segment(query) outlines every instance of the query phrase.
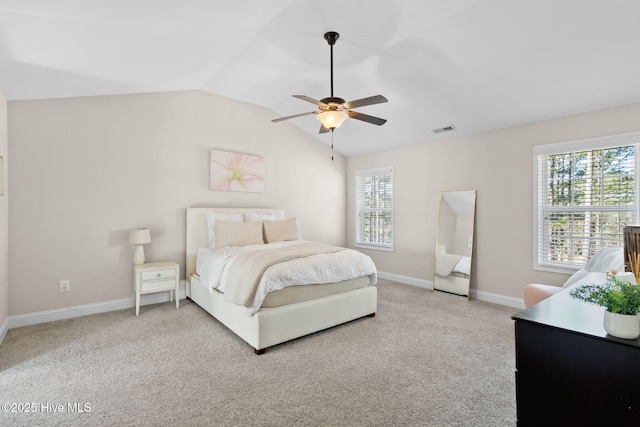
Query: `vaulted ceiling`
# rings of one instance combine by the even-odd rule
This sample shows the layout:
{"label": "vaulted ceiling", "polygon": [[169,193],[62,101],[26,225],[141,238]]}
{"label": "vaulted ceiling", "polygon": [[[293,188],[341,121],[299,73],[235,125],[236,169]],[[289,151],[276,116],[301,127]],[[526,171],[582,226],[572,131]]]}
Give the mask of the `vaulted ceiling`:
{"label": "vaulted ceiling", "polygon": [[[350,156],[492,130],[556,117],[640,101],[640,0],[627,0],[175,0],[0,0],[0,89],[9,100],[100,95],[198,89],[273,109],[273,118],[315,110],[313,105],[290,96],[298,93],[318,99],[330,96],[329,47],[322,35],[329,30],[341,33],[334,50],[334,95],[349,100],[380,94],[390,99],[388,103],[359,108],[360,112],[389,119],[382,127],[348,119],[333,135],[337,151]],[[331,134],[318,135],[319,123],[310,115],[272,126],[298,126],[329,144]],[[432,130],[454,125],[453,132],[436,133]]]}

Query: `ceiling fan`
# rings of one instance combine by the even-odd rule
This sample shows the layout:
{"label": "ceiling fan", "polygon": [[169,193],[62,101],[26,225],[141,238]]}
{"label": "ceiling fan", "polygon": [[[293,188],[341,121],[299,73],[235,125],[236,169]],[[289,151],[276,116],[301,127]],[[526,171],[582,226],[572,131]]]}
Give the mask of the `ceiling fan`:
{"label": "ceiling fan", "polygon": [[360,113],[352,110],[354,108],[387,102],[389,101],[382,95],[377,95],[348,102],[343,99],[338,97],[334,97],[333,90],[333,47],[339,37],[338,32],[328,32],[323,35],[330,46],[331,56],[331,96],[320,100],[320,101],[304,95],[291,95],[294,97],[317,105],[319,109],[316,111],[307,112],[279,118],[271,120],[277,122],[308,115],[315,114],[317,119],[322,123],[319,133],[325,133],[338,127],[348,118],[352,118],[380,126],[386,122],[386,119],[376,117]]}

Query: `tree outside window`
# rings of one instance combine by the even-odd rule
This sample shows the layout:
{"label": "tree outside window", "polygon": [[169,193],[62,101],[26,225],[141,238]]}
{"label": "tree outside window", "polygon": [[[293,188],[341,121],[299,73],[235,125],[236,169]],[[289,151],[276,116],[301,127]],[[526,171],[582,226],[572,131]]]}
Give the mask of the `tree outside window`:
{"label": "tree outside window", "polygon": [[601,248],[609,246],[622,246],[623,236],[623,227],[635,223],[637,210],[636,201],[637,185],[636,172],[636,144],[616,147],[559,153],[538,156],[538,263],[541,265],[582,267]]}

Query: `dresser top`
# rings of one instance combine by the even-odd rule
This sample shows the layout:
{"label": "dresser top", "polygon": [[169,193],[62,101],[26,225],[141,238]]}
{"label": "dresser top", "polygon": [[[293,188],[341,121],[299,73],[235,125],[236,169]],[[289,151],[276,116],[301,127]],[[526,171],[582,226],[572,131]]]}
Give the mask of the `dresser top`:
{"label": "dresser top", "polygon": [[534,323],[553,328],[561,329],[580,334],[586,335],[605,340],[632,346],[640,347],[640,338],[635,340],[618,339],[607,334],[603,327],[604,308],[575,299],[568,294],[571,289],[584,284],[604,284],[606,280],[604,273],[591,273],[575,284],[512,316],[514,320]]}

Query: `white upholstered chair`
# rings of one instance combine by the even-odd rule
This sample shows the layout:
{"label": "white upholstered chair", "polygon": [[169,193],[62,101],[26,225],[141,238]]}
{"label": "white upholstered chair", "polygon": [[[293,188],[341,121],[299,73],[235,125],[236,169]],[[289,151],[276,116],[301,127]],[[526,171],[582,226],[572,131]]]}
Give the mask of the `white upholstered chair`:
{"label": "white upholstered chair", "polygon": [[588,274],[596,272],[604,273],[608,270],[617,270],[624,273],[624,251],[622,247],[607,247],[598,251],[591,259],[583,269],[579,270],[575,273],[566,281],[562,287],[539,284],[531,284],[526,286],[524,292],[524,303],[527,308],[543,300],[565,288],[577,282]]}

